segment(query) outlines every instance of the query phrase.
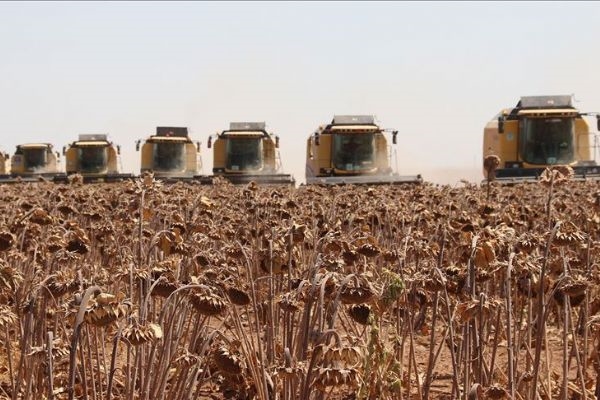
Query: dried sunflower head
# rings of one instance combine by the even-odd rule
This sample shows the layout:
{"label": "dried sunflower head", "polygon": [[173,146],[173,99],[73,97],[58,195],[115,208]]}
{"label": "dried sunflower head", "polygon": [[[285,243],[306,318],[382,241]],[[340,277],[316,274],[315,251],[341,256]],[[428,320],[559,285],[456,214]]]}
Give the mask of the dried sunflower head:
{"label": "dried sunflower head", "polygon": [[371,315],[371,307],[366,304],[353,304],[348,309],[348,313],[353,320],[358,323],[362,325],[367,325],[371,323],[369,318]]}
{"label": "dried sunflower head", "polygon": [[28,220],[31,222],[40,225],[48,225],[53,223],[54,219],[49,215],[47,211],[41,208],[36,208],[31,211],[31,214]]}
{"label": "dried sunflower head", "polygon": [[15,238],[13,234],[7,231],[4,231],[0,232],[0,251],[5,251],[12,247],[13,246],[15,242]]}
{"label": "dried sunflower head", "polygon": [[524,252],[522,253],[528,254],[532,253],[534,250],[540,246],[541,242],[540,238],[536,234],[528,232],[519,237],[516,244],[516,249],[520,252]]}
{"label": "dried sunflower head", "polygon": [[357,249],[358,253],[370,258],[370,257],[374,257],[378,256],[381,252],[380,248],[370,243],[366,243],[362,245]]}
{"label": "dried sunflower head", "polygon": [[315,378],[314,385],[319,391],[327,391],[331,388],[346,385],[352,387],[357,387],[359,383],[358,374],[357,370],[353,368],[327,368],[320,367],[318,371],[317,377]]}
{"label": "dried sunflower head", "polygon": [[117,296],[107,293],[101,293],[91,300],[84,314],[84,320],[89,324],[100,327],[106,326],[116,321],[120,318],[126,315],[129,310],[129,303],[120,303]]}
{"label": "dried sunflower head", "polygon": [[240,306],[244,306],[250,304],[251,300],[247,290],[242,284],[239,288],[234,286],[227,286],[225,290],[228,297],[233,304]]}
{"label": "dried sunflower head", "polygon": [[121,339],[135,346],[141,345],[145,343],[156,341],[161,339],[163,335],[162,329],[159,324],[150,323],[146,325],[140,325],[135,321],[130,325],[123,329]]}
{"label": "dried sunflower head", "polygon": [[225,312],[227,308],[227,304],[223,298],[217,294],[216,294],[214,290],[209,288],[205,288],[201,289],[195,290],[189,294],[190,301],[196,311],[207,316],[214,316],[219,315]]}
{"label": "dried sunflower head", "polygon": [[489,180],[493,180],[495,177],[495,172],[497,168],[500,164],[500,158],[496,155],[489,155],[484,158],[484,169],[486,170],[487,174]]}
{"label": "dried sunflower head", "polygon": [[570,276],[569,276],[556,282],[554,288],[554,294],[553,296],[555,300],[560,306],[564,306],[564,296],[568,296],[570,304],[573,308],[579,306],[585,298],[585,295],[589,285],[589,282],[584,279],[576,279]]}
{"label": "dried sunflower head", "polygon": [[75,292],[79,287],[81,283],[77,274],[72,270],[66,269],[62,269],[57,271],[46,279],[44,286],[49,293],[54,297],[57,298],[69,293]]}
{"label": "dried sunflower head", "polygon": [[23,276],[21,272],[15,268],[4,264],[0,260],[0,293],[6,291],[14,292],[19,286],[23,280]]}
{"label": "dried sunflower head", "polygon": [[8,305],[0,305],[0,328],[5,329],[3,328],[15,326],[18,320],[17,316]]}
{"label": "dried sunflower head", "polygon": [[343,304],[361,304],[369,302],[375,295],[375,291],[369,280],[362,276],[358,276],[354,275],[346,284],[339,288],[339,297]]}
{"label": "dried sunflower head", "polygon": [[539,182],[546,186],[554,185],[558,185],[566,182],[572,178],[574,174],[573,170],[570,166],[564,165],[557,165],[548,167],[544,170],[540,176]]}
{"label": "dried sunflower head", "polygon": [[579,229],[576,225],[569,221],[565,221],[560,225],[558,230],[556,233],[553,243],[559,246],[567,246],[575,244],[579,244],[584,243],[585,239],[585,234],[579,230]]}
{"label": "dried sunflower head", "polygon": [[200,361],[200,357],[185,350],[184,354],[176,358],[174,362],[176,366],[186,368],[188,368],[199,363]]}
{"label": "dried sunflower head", "polygon": [[288,312],[295,312],[299,310],[299,304],[296,293],[292,292],[282,294],[279,298],[278,303],[281,309]]}
{"label": "dried sunflower head", "polygon": [[245,363],[240,353],[234,349],[231,349],[223,345],[218,347],[214,352],[213,350],[212,358],[219,371],[224,374],[229,375],[239,375],[244,371],[245,367]]}

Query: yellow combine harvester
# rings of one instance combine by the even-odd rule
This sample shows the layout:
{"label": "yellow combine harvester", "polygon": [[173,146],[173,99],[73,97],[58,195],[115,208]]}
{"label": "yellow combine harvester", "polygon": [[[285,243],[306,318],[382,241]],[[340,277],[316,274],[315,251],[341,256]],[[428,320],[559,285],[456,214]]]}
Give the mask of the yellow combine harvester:
{"label": "yellow combine harvester", "polygon": [[9,159],[9,155],[8,154],[1,151],[0,152],[0,180],[5,179],[9,177],[8,172],[7,164]]}
{"label": "yellow combine harvester", "polygon": [[[575,173],[575,177],[580,179],[600,177],[600,168],[597,164],[592,149],[593,138],[588,122],[582,117],[595,114],[598,119],[597,113],[582,113],[573,106],[571,96],[527,96],[521,98],[515,108],[502,110],[492,121],[488,122],[484,129],[483,158],[493,155],[500,159],[500,163],[495,171],[495,179],[507,182],[529,181],[536,180],[546,167],[554,165],[570,165]],[[484,166],[484,176],[488,179],[488,172]]]}
{"label": "yellow combine harvester", "polygon": [[213,147],[213,176],[201,177],[201,183],[210,185],[215,177],[222,177],[235,184],[241,184],[253,181],[260,184],[283,185],[294,185],[295,181],[292,176],[281,172],[282,168],[278,152],[279,138],[266,131],[266,124],[262,122],[232,122],[229,129],[215,135],[216,139],[213,146],[213,135],[208,140],[208,148]]}
{"label": "yellow combine harvester", "polygon": [[306,168],[306,184],[323,184],[327,185],[344,184],[389,184],[422,183],[422,175],[402,176],[393,171],[391,165],[391,156],[385,132],[391,132],[393,144],[396,144],[397,131],[390,131],[382,129],[376,124],[374,115],[339,115],[334,117],[331,123],[325,126],[321,126],[307,139]]}
{"label": "yellow combine harvester", "polygon": [[[59,170],[59,154],[54,152],[52,144],[46,143],[30,143],[18,145],[14,154],[10,159],[10,174],[5,169],[5,173],[0,176],[0,182],[4,183],[27,182],[33,182],[37,181],[41,178],[53,180],[62,177],[66,177],[64,173]],[[8,158],[5,154],[3,161]]]}
{"label": "yellow combine harvester", "polygon": [[[123,173],[119,173],[118,160],[118,156],[121,148],[108,141],[106,134],[85,134],[79,136],[78,140],[70,144],[68,148],[63,148],[63,152],[66,160],[66,175],[78,174],[82,176],[84,182],[114,182],[126,179],[133,178],[133,174]],[[55,179],[58,181],[66,180],[64,179]]]}
{"label": "yellow combine harvester", "polygon": [[[190,138],[186,127],[156,127],[156,134],[147,138],[141,148],[141,173],[148,172],[153,172],[156,178],[164,180],[185,180],[199,178],[198,174],[201,170],[200,143],[194,144]],[[141,141],[136,141],[136,150],[139,151]]]}

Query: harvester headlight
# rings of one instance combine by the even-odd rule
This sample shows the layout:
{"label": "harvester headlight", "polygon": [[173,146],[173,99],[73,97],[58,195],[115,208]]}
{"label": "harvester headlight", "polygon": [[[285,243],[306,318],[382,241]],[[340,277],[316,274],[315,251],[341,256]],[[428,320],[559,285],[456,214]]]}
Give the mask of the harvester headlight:
{"label": "harvester headlight", "polygon": [[513,161],[509,161],[505,163],[505,168],[512,168],[514,169],[518,168],[522,168],[522,164],[521,162]]}

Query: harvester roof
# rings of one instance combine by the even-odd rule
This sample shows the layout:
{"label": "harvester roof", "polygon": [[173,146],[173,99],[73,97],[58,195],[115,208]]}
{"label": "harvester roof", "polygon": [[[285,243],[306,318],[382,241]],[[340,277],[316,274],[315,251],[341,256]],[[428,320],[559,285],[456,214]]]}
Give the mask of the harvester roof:
{"label": "harvester roof", "polygon": [[171,143],[182,143],[191,142],[191,140],[187,137],[176,136],[172,137],[168,136],[152,136],[146,141],[151,142],[155,142],[153,143],[159,142],[166,143],[164,142]]}
{"label": "harvester roof", "polygon": [[80,142],[89,141],[103,141],[108,142],[108,138],[107,140],[108,135],[106,134],[80,134],[78,138],[79,143]]}
{"label": "harvester roof", "polygon": [[77,141],[72,144],[73,147],[94,147],[109,146],[110,144],[109,142],[105,141]]}
{"label": "harvester roof", "polygon": [[381,130],[375,122],[375,117],[371,115],[335,115],[331,123],[324,127],[322,126],[318,129],[323,133],[331,133],[333,130],[336,133],[348,133],[371,132],[378,132]]}
{"label": "harvester roof", "polygon": [[266,129],[266,122],[230,122],[230,129],[222,132],[220,136],[252,137],[268,137],[269,135]]}
{"label": "harvester roof", "polygon": [[156,136],[165,137],[182,137],[187,138],[188,136],[188,128],[186,127],[157,127],[156,130]]}
{"label": "harvester roof", "polygon": [[372,115],[335,115],[332,121],[331,125],[375,125],[375,117]]}
{"label": "harvester roof", "polygon": [[522,96],[516,108],[527,109],[538,109],[561,108],[574,108],[572,102],[572,96],[568,95],[555,95],[551,96]]}
{"label": "harvester roof", "polygon": [[378,126],[374,125],[334,125],[329,128],[330,130],[338,132],[351,132],[362,131],[377,132],[380,130]]}
{"label": "harvester roof", "polygon": [[552,108],[550,109],[524,109],[518,111],[518,115],[526,117],[546,116],[550,115],[560,117],[576,117],[580,114],[576,110],[572,109],[556,108]]}
{"label": "harvester roof", "polygon": [[230,126],[229,131],[266,131],[266,123],[264,122],[230,122]]}
{"label": "harvester roof", "polygon": [[560,117],[576,117],[580,114],[573,105],[572,100],[572,96],[568,95],[554,95],[550,96],[523,96],[514,108],[504,111],[503,114],[506,115],[508,120],[516,120],[521,117],[544,117],[550,115]]}
{"label": "harvester roof", "polygon": [[77,141],[74,142],[70,145],[73,147],[93,147],[108,146],[112,144],[108,140],[108,134],[80,134]]}
{"label": "harvester roof", "polygon": [[245,137],[247,138],[252,137],[263,137],[267,134],[266,133],[265,131],[239,131],[233,130],[235,131],[228,130],[230,131],[224,131],[221,136],[230,137],[232,136],[237,137]]}
{"label": "harvester roof", "polygon": [[28,143],[26,144],[22,144],[18,145],[19,148],[26,149],[34,149],[47,148],[51,148],[52,146],[51,144],[47,143]]}

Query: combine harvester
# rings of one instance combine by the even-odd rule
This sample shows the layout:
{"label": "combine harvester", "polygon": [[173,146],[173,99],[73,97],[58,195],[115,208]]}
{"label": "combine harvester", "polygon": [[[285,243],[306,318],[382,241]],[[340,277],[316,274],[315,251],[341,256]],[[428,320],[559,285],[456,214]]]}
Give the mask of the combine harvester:
{"label": "combine harvester", "polygon": [[[168,182],[172,181],[191,180],[200,179],[199,171],[201,171],[200,142],[194,144],[189,136],[187,127],[156,127],[156,134],[147,138],[141,148],[141,173],[149,172],[153,172],[155,178]],[[136,143],[136,151],[140,151],[140,139]]]}
{"label": "combine harvester", "polygon": [[291,175],[281,173],[282,168],[278,150],[279,144],[279,138],[266,131],[266,124],[262,122],[231,122],[230,129],[214,135],[217,139],[212,144],[213,136],[208,138],[208,148],[213,148],[213,176],[200,177],[201,184],[212,184],[215,177],[222,177],[234,184],[244,184],[252,181],[258,184],[277,185],[295,185],[295,180]]}
{"label": "combine harvester", "polygon": [[[598,127],[600,131],[600,120],[597,113],[582,113],[573,106],[572,96],[566,96],[532,96],[522,97],[515,108],[502,110],[492,121],[488,122],[484,129],[483,152],[484,159],[489,156],[495,156],[499,158],[500,163],[494,172],[494,179],[504,183],[512,183],[536,181],[546,167],[557,165],[568,165],[574,169],[574,179],[600,179],[600,166],[596,163],[592,148],[594,137],[584,116],[596,115]],[[484,177],[488,180],[488,170],[484,167]]]}
{"label": "combine harvester", "polygon": [[[331,123],[321,127],[307,139],[306,170],[306,185],[365,184],[369,185],[384,184],[418,184],[423,182],[421,175],[402,176],[392,170],[391,165],[391,155],[387,139],[384,132],[391,132],[381,128],[376,124],[374,116],[368,115],[351,116],[347,115],[339,115],[334,117]],[[397,131],[391,131],[393,144],[396,144]]]}
{"label": "combine harvester", "polygon": [[[5,169],[0,176],[0,183],[36,182],[42,179],[54,180],[59,179],[66,179],[65,172],[60,172],[59,165],[59,154],[54,152],[52,144],[46,143],[31,143],[18,145],[14,154],[10,159],[10,174]],[[5,162],[8,158],[8,155],[2,155],[2,166],[5,168]]]}
{"label": "combine harvester", "polygon": [[8,154],[1,151],[0,152],[0,181],[5,180],[10,178],[10,174],[9,176],[8,171],[7,163],[9,159],[10,158]]}
{"label": "combine harvester", "polygon": [[[106,182],[116,182],[133,178],[132,174],[119,172],[118,163],[118,157],[120,153],[120,147],[108,141],[106,134],[83,134],[79,136],[78,140],[70,144],[67,148],[63,148],[63,152],[66,160],[66,175],[69,176],[76,174],[80,175],[85,183]],[[67,176],[54,178],[56,182],[63,182],[67,181]]]}

